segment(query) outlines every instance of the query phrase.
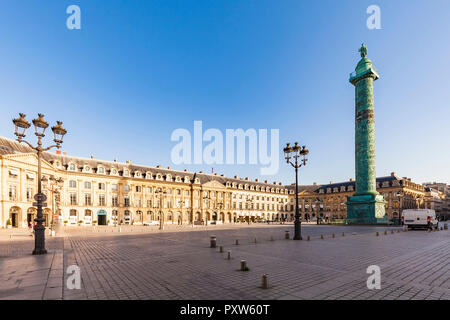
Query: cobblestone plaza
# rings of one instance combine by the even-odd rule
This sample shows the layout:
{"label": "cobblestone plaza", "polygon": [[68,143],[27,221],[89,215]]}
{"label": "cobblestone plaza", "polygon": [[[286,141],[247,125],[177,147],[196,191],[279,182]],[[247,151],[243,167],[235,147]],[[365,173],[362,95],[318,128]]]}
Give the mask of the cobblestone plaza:
{"label": "cobblestone plaza", "polygon": [[[64,236],[47,239],[48,255],[30,256],[33,245],[32,237],[23,232],[2,230],[0,245],[0,299],[153,299],[190,299],[199,300],[222,299],[260,299],[264,300],[339,299],[450,299],[449,263],[450,259],[450,233],[446,230],[430,232],[422,231],[404,231],[400,228],[369,227],[363,226],[327,226],[303,225],[303,241],[285,240],[285,233],[288,229],[292,238],[293,228],[292,224],[280,225],[253,224],[237,226],[182,227],[176,226],[160,231],[155,227],[125,226],[119,231],[119,227],[77,228],[67,229]],[[381,290],[368,290],[366,283],[369,275],[366,271],[369,265],[378,265],[381,270]],[[66,269],[71,265],[79,265],[81,275],[81,289],[68,290]],[[261,276],[268,273],[269,289],[261,289]],[[246,260],[250,270],[246,272],[239,271],[240,260]],[[217,248],[209,248],[211,235],[217,236]],[[231,260],[227,259],[227,251],[231,251]],[[223,253],[219,252],[219,246],[223,246]]]}

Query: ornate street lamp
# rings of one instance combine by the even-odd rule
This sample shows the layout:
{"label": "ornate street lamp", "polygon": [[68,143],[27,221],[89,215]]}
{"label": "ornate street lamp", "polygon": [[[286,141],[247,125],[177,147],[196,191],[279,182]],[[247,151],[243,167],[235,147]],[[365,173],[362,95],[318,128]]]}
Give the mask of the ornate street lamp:
{"label": "ornate street lamp", "polygon": [[[296,141],[295,144],[292,148],[288,142],[287,146],[283,149],[287,163],[292,165],[295,169],[296,178],[295,191],[296,202],[295,209],[294,236],[293,240],[302,240],[301,233],[301,223],[299,210],[298,205],[298,168],[305,165],[308,159],[307,158],[309,151],[305,146],[300,147]],[[296,161],[290,162],[292,157]]]}
{"label": "ornate street lamp", "polygon": [[43,149],[42,145],[42,139],[45,135],[45,130],[49,125],[44,119],[44,114],[38,114],[38,118],[32,120],[35,130],[35,134],[38,138],[38,142],[36,147],[25,140],[23,140],[26,134],[26,130],[30,127],[30,123],[25,118],[25,114],[20,113],[18,118],[12,120],[15,127],[15,134],[19,143],[24,142],[31,148],[37,152],[38,160],[38,191],[34,198],[37,202],[32,205],[37,207],[37,218],[33,221],[37,222],[35,229],[35,248],[33,251],[33,255],[47,254],[45,247],[45,228],[43,224],[44,221],[42,208],[47,206],[46,202],[46,196],[42,193],[41,170],[41,162],[42,152],[46,151],[54,147],[59,149],[63,141],[63,137],[68,132],[62,126],[62,122],[58,121],[56,126],[51,128],[54,134],[54,141],[56,144]]}
{"label": "ornate street lamp", "polygon": [[191,217],[192,227],[194,227],[194,206],[193,208],[194,200],[194,190],[193,185],[194,185],[197,173],[195,172],[191,180],[190,181],[190,193]]}
{"label": "ornate street lamp", "polygon": [[41,179],[44,189],[47,189],[52,195],[52,214],[51,227],[52,231],[55,230],[55,207],[57,207],[59,203],[56,199],[56,195],[59,194],[60,189],[64,186],[64,181],[61,177],[57,178],[53,177],[55,176],[50,176],[50,179],[45,176]]}
{"label": "ornate street lamp", "polygon": [[162,230],[164,229],[164,225],[163,227],[164,221],[163,203],[163,195],[166,194],[166,191],[164,191],[160,188],[158,188],[155,193],[156,193],[160,200],[160,224],[159,229]]}

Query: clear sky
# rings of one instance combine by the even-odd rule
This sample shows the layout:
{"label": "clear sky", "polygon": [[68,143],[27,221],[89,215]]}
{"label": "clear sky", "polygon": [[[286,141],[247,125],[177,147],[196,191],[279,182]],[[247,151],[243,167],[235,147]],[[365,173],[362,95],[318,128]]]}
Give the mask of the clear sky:
{"label": "clear sky", "polygon": [[[68,132],[63,149],[70,155],[110,160],[116,157],[121,161],[131,159],[133,163],[211,172],[210,165],[176,165],[171,164],[170,151],[176,143],[170,141],[171,133],[179,127],[193,132],[193,120],[202,120],[204,128],[231,129],[280,129],[280,149],[287,142],[299,141],[310,149],[309,163],[300,170],[300,184],[346,181],[354,175],[354,88],[347,80],[360,58],[357,51],[363,41],[367,45],[369,57],[380,72],[381,78],[375,82],[375,100],[377,176],[389,175],[393,171],[419,182],[434,181],[450,182],[450,129],[450,0],[421,1],[403,0],[308,1],[288,0],[229,1],[47,0],[2,1],[0,5],[0,135],[13,138],[12,118],[22,111],[31,119],[39,112],[44,113],[50,124],[62,119]],[[278,176],[259,176],[260,165],[214,165],[215,172],[287,183],[294,181],[294,170],[281,159]],[[366,27],[367,7],[375,3],[381,7],[381,30],[370,30]],[[66,8],[73,3],[81,7],[81,30],[68,30]]]}

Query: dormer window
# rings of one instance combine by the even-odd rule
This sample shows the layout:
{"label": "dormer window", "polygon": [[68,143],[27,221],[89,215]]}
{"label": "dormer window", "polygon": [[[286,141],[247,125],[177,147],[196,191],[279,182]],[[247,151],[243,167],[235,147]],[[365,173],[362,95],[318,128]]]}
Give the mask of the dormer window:
{"label": "dormer window", "polygon": [[161,174],[157,174],[156,179],[158,180],[162,180],[162,175]]}
{"label": "dormer window", "polygon": [[172,176],[169,174],[167,174],[166,177],[166,181],[172,181]]}
{"label": "dormer window", "polygon": [[198,178],[196,178],[195,181],[196,184],[200,184],[200,179]]}
{"label": "dormer window", "polygon": [[141,177],[141,173],[138,171],[135,172],[135,177]]}
{"label": "dormer window", "polygon": [[75,164],[71,163],[69,165],[69,170],[71,171],[75,171],[76,169],[76,168]]}
{"label": "dormer window", "polygon": [[128,177],[130,175],[129,170],[125,169],[124,171],[123,169],[123,176],[127,176]]}
{"label": "dormer window", "polygon": [[145,178],[148,179],[152,179],[152,173],[151,172],[147,172]]}
{"label": "dormer window", "polygon": [[105,173],[105,169],[103,167],[99,167],[98,166],[97,173],[102,174],[104,174]]}
{"label": "dormer window", "polygon": [[84,167],[84,172],[90,172],[90,167],[86,165]]}
{"label": "dormer window", "polygon": [[112,168],[110,172],[111,175],[117,175],[117,169],[113,168]]}
{"label": "dormer window", "polygon": [[176,178],[176,182],[181,182],[181,179],[178,175]]}

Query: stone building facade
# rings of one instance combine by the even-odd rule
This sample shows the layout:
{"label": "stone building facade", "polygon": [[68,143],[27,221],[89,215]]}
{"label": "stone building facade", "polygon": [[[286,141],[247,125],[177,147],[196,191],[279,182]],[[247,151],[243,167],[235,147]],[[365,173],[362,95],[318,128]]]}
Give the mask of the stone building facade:
{"label": "stone building facade", "polygon": [[[347,197],[354,193],[355,183],[353,179],[348,180],[350,181],[337,183],[330,182],[329,184],[304,186],[299,186],[299,208],[303,221],[315,221],[318,217],[339,220],[346,219],[347,210],[346,205]],[[414,208],[425,208],[425,188],[421,185],[413,182],[407,177],[400,178],[393,172],[390,176],[384,177],[378,177],[376,180],[376,189],[384,198],[386,202],[385,206],[386,218],[393,220],[399,219],[403,209]],[[295,194],[291,196],[290,203],[295,210]],[[294,186],[288,187],[292,190]]]}
{"label": "stone building facade", "polygon": [[[165,224],[217,224],[280,219],[286,212],[289,193],[289,189],[279,183],[252,181],[248,179],[230,178],[216,174],[212,175],[199,172],[178,171],[167,168],[136,165],[129,161],[125,163],[75,157],[63,154],[44,152],[42,163],[42,176],[47,182],[43,189],[47,199],[47,207],[43,210],[47,225],[57,219],[70,226],[88,225],[140,224],[153,221],[161,221]],[[36,216],[33,197],[37,190],[37,157],[34,151],[25,145],[9,139],[0,137],[0,199],[1,205],[0,226],[26,227]],[[63,180],[59,188],[52,178]]]}

